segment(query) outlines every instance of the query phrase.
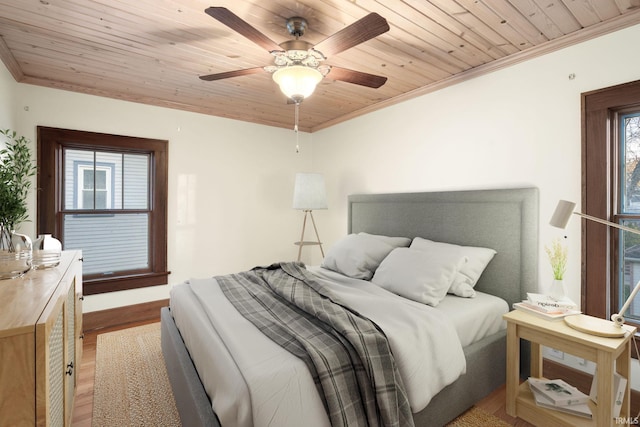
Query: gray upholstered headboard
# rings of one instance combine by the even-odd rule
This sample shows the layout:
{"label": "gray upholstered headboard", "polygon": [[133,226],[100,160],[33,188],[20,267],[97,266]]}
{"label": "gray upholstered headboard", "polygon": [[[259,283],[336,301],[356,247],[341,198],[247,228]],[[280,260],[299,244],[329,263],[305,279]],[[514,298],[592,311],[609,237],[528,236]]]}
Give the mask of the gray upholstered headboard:
{"label": "gray upholstered headboard", "polygon": [[538,188],[524,188],[519,189],[507,189],[391,194],[365,194],[349,196],[349,233],[365,232],[390,236],[419,237],[461,245],[493,248],[497,253],[481,277],[475,289],[502,297],[511,305],[526,297],[526,292],[536,292],[538,267]]}

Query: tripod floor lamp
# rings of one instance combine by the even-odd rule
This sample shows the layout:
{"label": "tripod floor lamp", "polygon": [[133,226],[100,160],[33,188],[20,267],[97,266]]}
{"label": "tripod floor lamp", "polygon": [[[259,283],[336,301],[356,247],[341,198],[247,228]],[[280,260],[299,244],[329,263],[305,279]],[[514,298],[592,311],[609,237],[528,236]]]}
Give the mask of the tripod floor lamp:
{"label": "tripod floor lamp", "polygon": [[[631,293],[621,308],[619,313],[612,314],[611,321],[590,316],[578,315],[569,316],[565,317],[565,322],[572,327],[583,332],[606,337],[619,337],[624,336],[626,332],[623,326],[625,320],[623,316],[629,307],[640,288],[640,280],[635,286]],[[588,220],[592,221],[635,234],[640,234],[640,230],[635,229],[578,212],[574,212],[575,203],[564,200],[560,200],[550,221],[550,225],[560,228],[565,228],[572,214],[579,216]]]}
{"label": "tripod floor lamp", "polygon": [[[324,253],[312,212],[314,210],[323,209],[327,209],[326,192],[323,174],[311,173],[296,173],[293,202],[293,209],[304,210],[304,216],[302,230],[300,240],[294,244],[299,245],[297,262],[301,260],[302,248],[308,245],[318,245],[324,259]],[[316,237],[316,241],[305,241],[304,238],[308,215],[310,217]]]}

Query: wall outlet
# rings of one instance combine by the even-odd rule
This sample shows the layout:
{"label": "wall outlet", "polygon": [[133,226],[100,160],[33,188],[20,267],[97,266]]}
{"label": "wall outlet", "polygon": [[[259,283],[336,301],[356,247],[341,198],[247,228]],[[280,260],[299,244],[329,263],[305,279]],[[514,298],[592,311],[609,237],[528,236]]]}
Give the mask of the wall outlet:
{"label": "wall outlet", "polygon": [[559,359],[564,359],[564,352],[551,348],[549,348],[549,355]]}

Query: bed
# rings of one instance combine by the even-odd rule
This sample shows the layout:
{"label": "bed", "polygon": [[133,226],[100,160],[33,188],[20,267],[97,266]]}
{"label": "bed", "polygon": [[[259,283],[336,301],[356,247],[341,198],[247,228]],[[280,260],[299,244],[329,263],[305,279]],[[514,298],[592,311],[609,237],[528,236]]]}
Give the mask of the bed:
{"label": "bed", "polygon": [[[367,233],[377,235],[413,238],[418,237],[457,245],[492,248],[497,252],[482,274],[475,288],[479,295],[497,296],[504,300],[507,308],[526,297],[526,293],[537,290],[538,228],[538,190],[534,188],[414,193],[350,195],[348,201],[348,234]],[[412,415],[416,426],[437,426],[444,425],[502,384],[505,379],[505,329],[500,329],[478,339],[466,338],[463,349],[467,372],[429,398],[428,405]],[[193,335],[193,331],[179,329],[170,308],[163,308],[161,313],[162,331],[162,348],[180,416],[184,426],[221,426],[220,422],[205,391],[208,373],[197,371],[183,336]],[[439,309],[452,314],[447,304],[457,304],[448,296]],[[232,401],[238,384],[229,384],[233,388],[225,396]],[[462,309],[462,314],[473,317],[471,309]],[[234,363],[221,356],[218,363]],[[313,410],[301,404],[304,411]]]}

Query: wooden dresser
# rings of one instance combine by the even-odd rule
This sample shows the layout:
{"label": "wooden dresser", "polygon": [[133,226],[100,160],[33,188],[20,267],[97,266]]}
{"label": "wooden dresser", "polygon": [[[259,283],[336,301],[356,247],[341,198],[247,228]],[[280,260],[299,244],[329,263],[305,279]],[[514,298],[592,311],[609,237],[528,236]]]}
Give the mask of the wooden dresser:
{"label": "wooden dresser", "polygon": [[54,268],[42,270],[33,270],[20,278],[0,281],[0,426],[70,426],[74,398],[82,352],[82,260],[80,251],[63,251],[60,265]]}

